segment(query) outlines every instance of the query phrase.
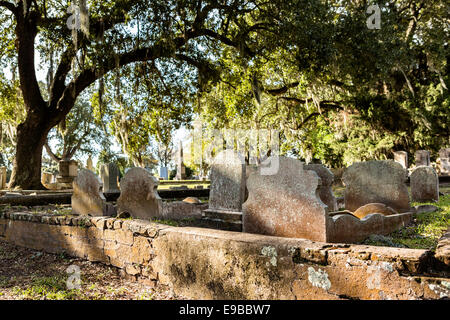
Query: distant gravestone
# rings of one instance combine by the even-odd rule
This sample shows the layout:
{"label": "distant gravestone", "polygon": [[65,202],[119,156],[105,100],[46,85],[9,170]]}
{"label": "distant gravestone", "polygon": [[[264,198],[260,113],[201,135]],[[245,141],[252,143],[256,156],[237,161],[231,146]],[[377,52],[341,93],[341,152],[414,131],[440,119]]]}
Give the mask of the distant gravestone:
{"label": "distant gravestone", "polygon": [[349,210],[353,212],[364,205],[371,203],[381,203],[392,208],[400,213],[410,211],[409,193],[405,182],[407,178],[407,171],[398,163],[391,160],[385,160],[383,161],[371,161],[355,163],[346,169],[342,179],[346,187],[344,195],[345,209]]}
{"label": "distant gravestone", "polygon": [[160,179],[161,178],[165,180],[168,180],[169,175],[168,174],[168,168],[164,166],[161,166],[159,172]]}
{"label": "distant gravestone", "polygon": [[0,189],[6,189],[7,180],[6,175],[7,177],[7,168],[5,166],[1,166],[3,167],[0,167]]}
{"label": "distant gravestone", "polygon": [[91,171],[93,171],[94,170],[93,161],[90,155],[89,156],[87,160],[86,167],[86,168]]}
{"label": "distant gravestone", "polygon": [[415,163],[416,167],[421,166],[430,166],[430,155],[429,151],[423,150],[419,150],[415,152]]}
{"label": "distant gravestone", "polygon": [[444,148],[439,151],[440,165],[439,170],[440,168],[440,174],[443,175],[447,176],[450,175],[450,148]]}
{"label": "distant gravestone", "polygon": [[128,170],[127,172],[121,181],[121,194],[117,201],[118,213],[119,215],[125,212],[129,213],[133,218],[146,219],[161,217],[162,211],[162,201],[157,192],[159,181],[143,168],[136,167]]}
{"label": "distant gravestone", "polygon": [[236,151],[227,149],[219,153],[214,159],[211,169],[210,177],[211,183],[210,188],[209,209],[214,209],[240,212],[242,208],[242,204],[245,199],[245,176],[246,168],[245,163]]}
{"label": "distant gravestone", "polygon": [[178,152],[177,161],[177,165],[176,180],[182,180],[186,179],[186,170],[184,162],[183,153],[183,148],[181,140],[180,142]]}
{"label": "distant gravestone", "polygon": [[295,159],[283,157],[278,157],[279,169],[274,175],[262,175],[260,168],[251,171],[247,180],[248,198],[243,205],[243,231],[245,232],[278,236],[304,238],[316,241],[327,242],[327,228],[328,210],[326,205],[317,197],[316,192],[320,184],[320,179],[316,172],[309,170],[304,170],[303,163]]}
{"label": "distant gravestone", "polygon": [[338,209],[337,201],[332,190],[332,185],[334,180],[334,176],[332,172],[322,164],[309,164],[304,166],[304,170],[311,170],[317,173],[321,180],[321,183],[318,189],[319,196],[322,201],[328,206],[328,211],[337,211]]}
{"label": "distant gravestone", "polygon": [[117,182],[118,182],[119,174],[119,170],[116,164],[112,163],[107,163],[109,164],[104,164],[102,165],[100,170],[101,180],[103,184],[103,192],[110,192],[119,191],[119,188]]}
{"label": "distant gravestone", "polygon": [[106,214],[107,206],[105,197],[100,191],[100,185],[97,176],[89,170],[85,169],[81,169],[78,175],[73,182],[73,193],[71,198],[72,210],[73,214],[97,216],[102,216]]}
{"label": "distant gravestone", "polygon": [[78,162],[74,160],[62,160],[60,161],[59,162],[59,174],[57,177],[57,182],[62,183],[72,183],[77,175],[78,173]]}
{"label": "distant gravestone", "polygon": [[439,181],[438,176],[436,172],[433,167],[427,166],[420,166],[413,170],[410,176],[410,183],[412,199],[414,201],[422,202],[431,201],[439,201]]}
{"label": "distant gravestone", "polygon": [[401,164],[403,168],[407,169],[408,167],[408,156],[407,152],[403,151],[398,151],[394,152],[394,161]]}

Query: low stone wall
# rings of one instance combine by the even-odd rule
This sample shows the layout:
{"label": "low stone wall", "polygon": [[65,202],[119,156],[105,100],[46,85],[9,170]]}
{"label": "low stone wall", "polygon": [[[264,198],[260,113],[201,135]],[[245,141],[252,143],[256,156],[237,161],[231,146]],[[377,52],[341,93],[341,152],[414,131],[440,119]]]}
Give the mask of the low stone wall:
{"label": "low stone wall", "polygon": [[450,297],[450,280],[448,270],[436,269],[437,261],[431,251],[355,245],[320,243],[301,239],[284,238],[188,227],[171,227],[140,220],[125,220],[101,217],[92,218],[61,216],[46,216],[18,213],[0,213],[0,238],[20,246],[56,253],[64,252],[70,255],[104,263],[124,269],[127,274],[171,286],[176,293],[198,299],[436,299]]}

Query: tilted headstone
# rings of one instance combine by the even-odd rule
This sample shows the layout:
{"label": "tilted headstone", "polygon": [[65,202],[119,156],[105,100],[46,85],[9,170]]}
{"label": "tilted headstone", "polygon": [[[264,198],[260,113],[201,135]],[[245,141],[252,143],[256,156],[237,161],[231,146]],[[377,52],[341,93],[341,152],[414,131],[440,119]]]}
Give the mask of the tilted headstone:
{"label": "tilted headstone", "polygon": [[371,203],[382,203],[392,208],[400,213],[410,211],[410,205],[409,194],[405,182],[407,178],[407,171],[398,163],[391,160],[385,160],[383,161],[371,161],[355,163],[345,170],[342,180],[346,187],[344,195],[345,209],[349,210],[353,212],[362,206]]}
{"label": "tilted headstone", "polygon": [[107,164],[103,164],[101,167],[100,172],[101,180],[103,184],[103,192],[110,192],[119,191],[119,188],[117,184],[119,175],[119,170],[116,164],[114,163],[109,163]]}
{"label": "tilted headstone", "polygon": [[430,152],[425,150],[419,150],[415,152],[415,163],[416,167],[421,166],[430,166]]}
{"label": "tilted headstone", "polygon": [[185,170],[186,170],[184,162],[183,153],[183,148],[181,140],[180,142],[178,152],[177,161],[177,165],[176,180],[182,180],[186,179],[186,177]]}
{"label": "tilted headstone", "polygon": [[121,214],[125,212],[129,213],[133,218],[144,219],[148,219],[161,217],[162,213],[162,201],[157,192],[159,181],[146,170],[139,167],[129,169],[120,183],[121,191],[120,197],[117,199],[118,214]]}
{"label": "tilted headstone", "polygon": [[209,209],[233,211],[240,212],[242,208],[242,204],[245,199],[245,176],[246,168],[244,160],[240,157],[238,153],[233,150],[228,150],[228,149],[221,152],[215,157],[211,167],[210,179],[211,181],[210,188]]}
{"label": "tilted headstone", "polygon": [[421,166],[414,169],[410,176],[410,183],[412,200],[420,202],[433,201],[439,201],[439,181],[438,176],[436,172],[433,167],[427,166]]}
{"label": "tilted headstone", "polygon": [[73,182],[73,193],[71,198],[72,210],[73,214],[97,216],[102,216],[107,214],[107,206],[105,197],[100,191],[100,186],[98,178],[92,171],[85,169],[81,169],[78,175]]}
{"label": "tilted headstone", "polygon": [[403,151],[397,151],[395,152],[394,153],[394,161],[401,164],[403,167],[403,168],[407,169],[408,167],[408,156],[407,152]]}
{"label": "tilted headstone", "polygon": [[442,175],[450,175],[450,148],[444,148],[439,151],[440,165],[439,167],[441,176]]}
{"label": "tilted headstone", "polygon": [[261,175],[261,168],[251,171],[247,180],[248,198],[243,205],[243,231],[245,232],[277,236],[305,238],[316,241],[327,241],[327,226],[329,219],[327,206],[319,199],[316,192],[320,184],[320,179],[316,172],[309,170],[304,170],[303,163],[298,160],[284,157],[278,157],[279,170],[273,175]]}
{"label": "tilted headstone", "polygon": [[338,210],[337,200],[332,190],[332,185],[334,180],[334,176],[332,172],[322,164],[309,164],[304,166],[304,170],[311,170],[317,173],[321,180],[321,183],[318,189],[318,193],[320,198],[328,207],[329,212]]}

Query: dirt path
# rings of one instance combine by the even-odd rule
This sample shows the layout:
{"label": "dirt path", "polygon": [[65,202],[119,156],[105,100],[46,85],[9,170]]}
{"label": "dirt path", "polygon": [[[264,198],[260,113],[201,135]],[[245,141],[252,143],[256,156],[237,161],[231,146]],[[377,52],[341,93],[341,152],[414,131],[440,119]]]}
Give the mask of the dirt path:
{"label": "dirt path", "polygon": [[[162,300],[185,299],[185,297],[177,296],[165,286],[154,286],[141,282],[125,278],[120,275],[120,269],[59,254],[51,254],[15,246],[0,240],[0,300],[35,299],[39,300],[46,299],[79,299],[136,300]],[[76,278],[76,271],[79,270],[81,282],[79,289],[68,289],[67,282],[77,285],[75,281],[69,281]],[[72,273],[67,273],[69,266],[73,267],[68,271]]]}

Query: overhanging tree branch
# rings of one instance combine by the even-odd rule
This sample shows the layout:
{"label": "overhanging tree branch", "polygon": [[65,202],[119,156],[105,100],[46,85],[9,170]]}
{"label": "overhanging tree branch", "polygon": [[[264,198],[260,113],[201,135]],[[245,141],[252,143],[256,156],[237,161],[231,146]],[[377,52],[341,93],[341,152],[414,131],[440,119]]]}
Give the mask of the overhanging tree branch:
{"label": "overhanging tree branch", "polygon": [[17,8],[14,4],[7,1],[0,1],[0,7],[3,7],[7,9],[13,13],[15,15],[17,15]]}

